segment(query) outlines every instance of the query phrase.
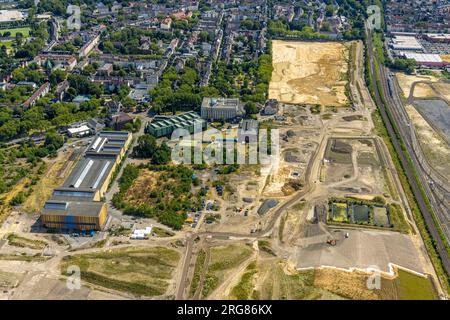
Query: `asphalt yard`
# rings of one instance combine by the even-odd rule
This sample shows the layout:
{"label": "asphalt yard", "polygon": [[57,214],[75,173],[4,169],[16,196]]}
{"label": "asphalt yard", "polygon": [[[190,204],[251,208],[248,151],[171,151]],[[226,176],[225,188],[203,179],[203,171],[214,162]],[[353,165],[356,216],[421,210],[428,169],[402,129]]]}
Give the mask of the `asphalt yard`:
{"label": "asphalt yard", "polygon": [[[418,258],[419,253],[411,240],[408,236],[396,232],[363,230],[349,230],[343,229],[339,232],[331,230],[331,232],[338,241],[336,246],[331,246],[325,243],[314,244],[305,248],[299,248],[296,258],[298,268],[302,268],[326,266],[332,266],[345,269],[356,268],[364,269],[376,266],[381,270],[385,272],[389,272],[389,262],[417,272],[424,272],[423,268]],[[344,235],[348,231],[349,237],[345,239]]]}

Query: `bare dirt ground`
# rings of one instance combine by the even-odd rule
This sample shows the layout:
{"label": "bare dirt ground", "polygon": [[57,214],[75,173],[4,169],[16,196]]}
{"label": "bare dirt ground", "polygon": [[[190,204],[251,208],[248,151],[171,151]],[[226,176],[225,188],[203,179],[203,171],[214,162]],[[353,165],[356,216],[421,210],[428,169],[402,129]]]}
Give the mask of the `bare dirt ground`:
{"label": "bare dirt ground", "polygon": [[[328,142],[329,146],[327,150],[321,175],[323,181],[328,183],[334,189],[350,193],[358,193],[365,197],[370,196],[383,195],[391,197],[388,185],[389,185],[381,165],[381,161],[378,157],[378,153],[376,147],[376,143],[374,139],[369,138],[367,139],[333,139]],[[335,141],[351,147],[351,153],[345,154],[333,152],[331,146],[331,141]]]}
{"label": "bare dirt ground", "polygon": [[425,155],[430,163],[437,171],[450,180],[450,164],[448,160],[450,157],[450,146],[446,142],[428,123],[414,107],[410,105],[406,105],[406,110],[412,122],[419,137],[420,142]]}
{"label": "bare dirt ground", "polygon": [[[340,232],[340,244],[334,247],[326,243],[333,228],[323,227],[307,222],[315,219],[315,207],[325,206],[330,197],[355,197],[361,199],[372,199],[376,196],[383,196],[388,202],[400,205],[408,223],[414,225],[408,213],[409,208],[394,167],[383,141],[376,136],[372,119],[373,105],[360,97],[369,97],[361,81],[352,81],[361,102],[354,109],[325,107],[313,111],[311,107],[302,105],[282,104],[280,114],[286,118],[281,121],[270,120],[267,125],[278,129],[280,134],[280,154],[277,164],[269,174],[262,169],[253,175],[231,174],[227,179],[236,191],[231,197],[215,198],[218,202],[230,208],[221,209],[223,220],[201,229],[211,232],[248,232],[250,226],[264,230],[271,219],[282,211],[271,230],[264,234],[276,257],[259,250],[256,271],[243,264],[228,280],[230,285],[223,290],[230,293],[229,298],[237,298],[232,286],[238,287],[240,293],[250,285],[254,285],[254,293],[249,293],[248,298],[275,299],[338,299],[343,298],[382,299],[398,299],[390,284],[386,294],[375,294],[363,289],[365,277],[356,272],[346,272],[339,270],[317,272],[317,286],[309,287],[311,279],[306,273],[297,273],[296,268],[319,268],[323,266],[338,266],[347,270],[358,268],[365,270],[374,264],[387,273],[391,272],[390,263],[394,263],[418,272],[435,275],[420,238],[417,234],[402,234],[388,230],[366,229],[362,226]],[[325,156],[329,139],[339,139],[349,143],[352,149],[349,155],[334,154],[330,157]],[[257,209],[267,197],[278,199],[280,204],[263,216],[258,216]],[[243,208],[249,208],[249,215],[244,218],[241,213],[233,212],[232,207],[241,205],[240,198],[244,196],[255,200]],[[286,192],[286,184],[294,177],[302,184],[299,191]],[[282,204],[293,198],[301,201],[279,209]],[[333,282],[333,276],[346,283]],[[361,77],[362,72],[356,72],[352,77]],[[344,233],[348,231],[351,239],[345,239]],[[327,222],[327,209],[322,221]],[[334,161],[327,163],[323,159],[329,159]],[[290,88],[287,82],[284,88]]]}
{"label": "bare dirt ground", "polygon": [[[73,299],[80,300],[126,299],[137,298],[123,290],[120,291],[86,282],[85,283],[81,275],[81,287],[75,290],[68,286],[67,281],[61,274],[61,262],[64,257],[73,254],[67,251],[67,248],[61,247],[49,241],[52,251],[52,255],[43,260],[41,256],[37,252],[37,258],[34,258],[29,261],[24,261],[19,258],[8,260],[0,259],[0,276],[4,273],[8,273],[13,280],[0,295],[0,299],[20,300],[25,299],[54,300],[65,299],[69,300]],[[133,281],[142,277],[133,271],[126,271],[132,267],[127,267],[128,262],[125,258],[121,262],[119,257],[117,261],[113,261],[109,268],[105,269],[103,276],[110,277],[114,277],[118,275],[127,279],[134,285]],[[109,245],[103,248],[91,248],[77,251],[76,254],[87,254],[100,253],[104,255],[111,252],[111,248],[136,250],[150,248],[155,248],[160,245],[152,241],[140,241],[139,246],[119,245]],[[180,273],[181,263],[177,263],[175,271],[170,277],[165,279],[169,285],[166,293],[159,298],[169,298],[173,296],[176,285],[175,281]],[[175,248],[168,240],[161,240],[160,244],[164,244],[169,249]],[[18,248],[15,254],[20,256],[23,249]],[[157,268],[159,262],[152,265],[152,268]],[[2,248],[1,252],[4,254],[8,248]],[[100,261],[96,268],[101,266],[103,262]],[[108,263],[108,259],[114,257],[108,257],[105,263]],[[99,259],[101,260],[102,255],[98,255]],[[141,259],[146,259],[143,254]]]}
{"label": "bare dirt ground", "polygon": [[446,62],[450,62],[450,55],[441,55],[441,59]]}
{"label": "bare dirt ground", "polygon": [[[403,73],[396,73],[396,77],[402,90],[404,97],[408,97],[411,89],[414,82],[423,81],[427,81],[436,82],[439,80],[435,77],[431,76],[426,76],[420,75],[422,76],[407,75]],[[427,98],[434,97],[435,93],[429,85],[425,84],[420,84],[415,87],[414,94],[414,98]]]}
{"label": "bare dirt ground", "polygon": [[450,101],[450,83],[444,83],[440,82],[442,83],[436,83],[432,85],[446,98],[446,99]]}
{"label": "bare dirt ground", "polygon": [[316,104],[342,106],[349,103],[345,93],[345,86],[347,83],[346,76],[348,69],[347,58],[348,60],[348,46],[341,43],[333,42],[328,43],[300,42],[290,42],[273,40],[273,60],[274,70],[269,89],[269,98],[273,99],[277,99],[281,102],[295,104]]}

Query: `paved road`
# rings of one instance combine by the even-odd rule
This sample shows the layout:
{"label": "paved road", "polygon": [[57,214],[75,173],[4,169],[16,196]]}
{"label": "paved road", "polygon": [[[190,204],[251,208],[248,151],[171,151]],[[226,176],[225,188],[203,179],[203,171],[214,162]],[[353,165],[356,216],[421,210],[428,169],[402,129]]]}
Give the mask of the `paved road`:
{"label": "paved road", "polygon": [[[397,152],[400,160],[404,169],[414,195],[427,225],[429,231],[436,244],[437,250],[442,260],[443,265],[447,273],[450,274],[450,261],[444,242],[441,238],[433,219],[433,214],[428,207],[424,196],[414,175],[414,169],[408,161],[405,155],[399,138],[396,134],[393,126],[387,112],[390,106],[396,106],[395,101],[390,97],[386,74],[385,66],[379,66],[378,70],[381,80],[381,87],[378,92],[375,88],[375,99],[385,124],[393,145]],[[375,57],[373,49],[371,34],[369,33],[367,37],[367,41],[371,70],[370,69],[375,86],[379,85],[375,82],[376,77],[376,70],[374,62]],[[411,157],[414,157],[414,152],[407,145],[407,151]],[[388,105],[385,105],[380,95],[380,91],[388,103]],[[397,121],[396,126],[405,126],[401,121]]]}

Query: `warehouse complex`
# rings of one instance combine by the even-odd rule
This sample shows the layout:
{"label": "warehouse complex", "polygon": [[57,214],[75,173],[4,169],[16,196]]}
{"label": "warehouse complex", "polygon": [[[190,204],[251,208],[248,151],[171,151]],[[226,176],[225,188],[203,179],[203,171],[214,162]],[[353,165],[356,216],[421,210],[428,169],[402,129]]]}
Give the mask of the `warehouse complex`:
{"label": "warehouse complex", "polygon": [[419,42],[415,36],[409,35],[394,35],[392,39],[391,40],[390,46],[393,50],[412,51],[422,51],[423,47]]}
{"label": "warehouse complex", "polygon": [[106,205],[102,200],[111,181],[114,171],[123,158],[131,142],[132,138],[131,133],[119,131],[101,131],[94,139],[87,149],[84,156],[77,164],[69,176],[61,187],[54,190],[52,196],[45,204],[41,212],[40,220],[41,224],[47,228],[60,230],[71,231],[75,230],[80,231],[102,230],[106,224],[107,218],[107,210]]}
{"label": "warehouse complex", "polygon": [[418,65],[421,65],[431,67],[444,67],[449,64],[445,62],[444,62],[441,57],[437,54],[429,54],[410,52],[401,52],[400,55],[407,59],[412,59],[416,61]]}
{"label": "warehouse complex", "polygon": [[180,115],[171,117],[163,116],[155,116],[154,120],[147,125],[146,132],[156,137],[157,138],[165,136],[170,136],[174,131],[178,129],[182,129],[187,130],[190,134],[194,134],[194,129],[206,130],[207,126],[206,121],[201,118],[198,114],[192,111]]}
{"label": "warehouse complex", "polygon": [[410,59],[415,61],[419,67],[434,68],[438,68],[442,69],[449,66],[450,63],[445,59],[443,57],[450,54],[450,34],[422,33],[400,32],[393,32],[389,40],[389,49],[391,56],[403,59]]}

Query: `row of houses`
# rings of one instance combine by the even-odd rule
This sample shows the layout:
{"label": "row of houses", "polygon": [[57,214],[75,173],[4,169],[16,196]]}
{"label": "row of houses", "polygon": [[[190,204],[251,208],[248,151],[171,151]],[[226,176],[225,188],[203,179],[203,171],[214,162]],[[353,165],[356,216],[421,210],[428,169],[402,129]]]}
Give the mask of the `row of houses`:
{"label": "row of houses", "polygon": [[37,91],[34,92],[32,96],[23,103],[23,108],[26,109],[35,105],[38,100],[46,95],[50,90],[50,84],[49,82],[45,82]]}

